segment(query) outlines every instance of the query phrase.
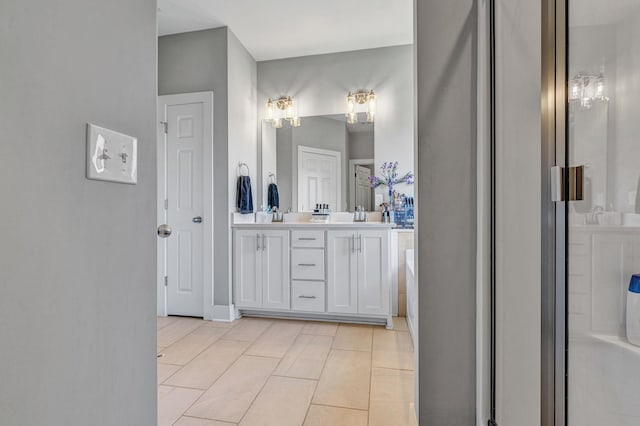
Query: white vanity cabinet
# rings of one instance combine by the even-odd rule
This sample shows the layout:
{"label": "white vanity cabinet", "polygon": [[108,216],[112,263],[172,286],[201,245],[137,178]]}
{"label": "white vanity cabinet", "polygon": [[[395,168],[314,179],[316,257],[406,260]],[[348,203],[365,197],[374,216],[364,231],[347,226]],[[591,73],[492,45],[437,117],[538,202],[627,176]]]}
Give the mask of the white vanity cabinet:
{"label": "white vanity cabinet", "polygon": [[284,310],[290,310],[290,278],[289,231],[285,230],[239,230],[235,231],[234,252],[234,289],[235,305],[239,308],[262,308]]}
{"label": "white vanity cabinet", "polygon": [[387,230],[365,229],[351,229],[349,230],[329,230],[327,234],[327,248],[328,284],[327,311],[337,313],[352,313],[376,315],[388,315],[390,307],[389,266],[389,234]]}
{"label": "white vanity cabinet", "polygon": [[234,224],[233,258],[234,270],[234,304],[237,316],[248,315],[270,316],[274,315],[294,318],[354,322],[379,323],[391,327],[390,225],[377,224],[349,225],[345,224],[309,225],[281,224]]}

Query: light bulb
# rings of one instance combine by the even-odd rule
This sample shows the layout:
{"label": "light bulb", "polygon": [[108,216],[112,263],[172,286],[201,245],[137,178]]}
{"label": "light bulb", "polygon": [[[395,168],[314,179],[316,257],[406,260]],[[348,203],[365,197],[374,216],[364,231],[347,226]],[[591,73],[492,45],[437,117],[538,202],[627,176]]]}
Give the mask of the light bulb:
{"label": "light bulb", "polygon": [[372,90],[369,95],[368,99],[367,112],[367,122],[374,122],[376,113],[377,111],[377,97],[373,91],[374,90]]}

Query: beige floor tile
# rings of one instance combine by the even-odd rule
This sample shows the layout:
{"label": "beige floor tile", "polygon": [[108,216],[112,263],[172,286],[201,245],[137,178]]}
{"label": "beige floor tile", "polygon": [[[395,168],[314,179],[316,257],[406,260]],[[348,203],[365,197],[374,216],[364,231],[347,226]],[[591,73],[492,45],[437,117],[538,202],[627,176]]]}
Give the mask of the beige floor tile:
{"label": "beige floor tile", "polygon": [[387,330],[374,330],[373,344],[372,365],[376,367],[390,368],[408,370],[414,370],[414,358],[412,342],[408,332]]}
{"label": "beige floor tile", "polygon": [[391,425],[398,426],[411,426],[416,425],[414,421],[415,417],[411,411],[412,404],[405,402],[372,402],[369,412],[369,426],[387,426]]}
{"label": "beige floor tile", "polygon": [[331,336],[335,336],[338,328],[338,323],[314,322],[309,322],[303,327],[302,334],[318,335]]}
{"label": "beige floor tile", "polygon": [[238,321],[228,322],[224,321],[220,321],[204,320],[202,324],[204,326],[229,329],[234,327],[235,326],[240,322]]}
{"label": "beige floor tile", "polygon": [[390,350],[408,352],[413,352],[413,344],[409,333],[405,331],[401,331],[380,329],[375,329],[373,335],[373,350]]}
{"label": "beige floor tile", "polygon": [[219,378],[185,414],[190,416],[230,422],[235,423],[239,422],[277,365],[278,360],[274,358],[242,356]]}
{"label": "beige floor tile", "polygon": [[235,423],[221,422],[212,420],[202,419],[197,418],[193,417],[183,416],[173,425],[176,426],[232,426],[236,425]]}
{"label": "beige floor tile", "polygon": [[406,319],[406,317],[398,316],[400,317],[394,317],[393,319],[394,331],[408,331],[408,327]]}
{"label": "beige floor tile", "polygon": [[331,347],[333,338],[329,336],[317,336],[300,334],[294,343],[281,361],[274,373],[276,375],[319,380],[323,368]]}
{"label": "beige floor tile", "polygon": [[294,378],[273,376],[269,380],[243,418],[240,425],[245,426],[298,426],[302,424],[318,381]]}
{"label": "beige floor tile", "polygon": [[181,366],[168,364],[157,363],[157,380],[158,384],[161,384],[181,368]]}
{"label": "beige floor tile", "polygon": [[158,387],[158,426],[173,425],[190,406],[202,395],[202,391],[191,389],[178,388],[162,385]]}
{"label": "beige floor tile", "polygon": [[414,418],[412,413],[414,398],[414,375],[412,371],[399,370],[373,367],[372,371],[369,421],[369,425],[412,425]]}
{"label": "beige floor tile", "polygon": [[368,416],[367,411],[317,405],[312,404],[310,407],[303,426],[367,426]]}
{"label": "beige floor tile", "polygon": [[266,330],[253,344],[247,351],[246,354],[249,355],[282,358],[293,343],[303,327],[303,323],[296,321],[276,321],[273,325]]}
{"label": "beige floor tile", "polygon": [[196,329],[201,326],[202,320],[193,318],[174,317],[175,321],[160,329],[157,334],[157,346],[164,347],[168,347]]}
{"label": "beige floor tile", "polygon": [[206,390],[232,365],[249,346],[251,342],[233,341],[229,341],[220,339],[204,351],[170,378],[166,383],[172,385]]}
{"label": "beige floor tile", "polygon": [[371,377],[371,393],[370,398],[371,402],[403,402],[412,403],[414,400],[414,373],[411,371],[380,368],[373,367]]}
{"label": "beige floor tile", "polygon": [[180,365],[185,365],[214,342],[222,337],[227,331],[227,329],[211,327],[199,327],[189,334],[163,350],[164,357],[158,358],[158,362],[162,363]]}
{"label": "beige floor tile", "polygon": [[272,320],[257,318],[243,318],[238,320],[238,324],[233,327],[225,336],[225,339],[230,340],[248,341],[252,342],[256,340],[269,326],[273,324]]}
{"label": "beige floor tile", "polygon": [[157,330],[159,330],[176,321],[178,317],[165,316],[167,317],[158,316],[157,319]]}
{"label": "beige floor tile", "polygon": [[370,352],[354,351],[332,350],[329,355],[312,402],[318,404],[367,410],[369,403],[369,391],[371,368]]}
{"label": "beige floor tile", "polygon": [[351,325],[341,324],[339,325],[333,344],[334,349],[365,351],[371,351],[372,342],[373,328],[368,326]]}

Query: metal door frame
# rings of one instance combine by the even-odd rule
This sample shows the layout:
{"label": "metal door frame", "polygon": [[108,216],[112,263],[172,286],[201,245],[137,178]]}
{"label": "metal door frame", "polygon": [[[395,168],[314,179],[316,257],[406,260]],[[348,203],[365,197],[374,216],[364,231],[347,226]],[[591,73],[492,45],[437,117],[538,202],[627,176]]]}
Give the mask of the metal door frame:
{"label": "metal door frame", "polygon": [[[541,158],[542,162],[542,196],[541,200],[542,238],[541,346],[541,425],[565,426],[567,422],[567,315],[568,203],[564,201],[553,203],[551,196],[551,166],[568,167],[567,107],[568,23],[568,0],[542,0],[542,96],[541,100],[542,122]],[[563,179],[564,193],[568,193],[568,179]]]}

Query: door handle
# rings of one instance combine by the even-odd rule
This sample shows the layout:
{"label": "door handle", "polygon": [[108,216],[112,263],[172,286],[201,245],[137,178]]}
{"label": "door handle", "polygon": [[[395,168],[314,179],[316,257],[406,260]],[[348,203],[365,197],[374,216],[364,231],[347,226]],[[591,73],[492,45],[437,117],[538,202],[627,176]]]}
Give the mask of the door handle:
{"label": "door handle", "polygon": [[355,234],[352,234],[351,241],[351,252],[354,253],[355,251]]}
{"label": "door handle", "polygon": [[262,242],[263,240],[262,249],[263,251],[266,250],[266,235],[264,234],[262,234]]}
{"label": "door handle", "polygon": [[316,299],[316,296],[311,296],[301,295],[297,297],[300,297],[298,298],[305,299]]}
{"label": "door handle", "polygon": [[166,238],[170,236],[172,232],[172,228],[168,225],[167,224],[163,224],[158,227],[157,232],[158,237],[162,238]]}
{"label": "door handle", "polygon": [[303,267],[315,267],[316,265],[317,264],[304,263],[300,263],[302,264],[298,264],[298,266]]}
{"label": "door handle", "polygon": [[256,250],[259,251],[260,251],[261,248],[260,243],[260,234],[256,234]]}
{"label": "door handle", "polygon": [[359,252],[363,253],[362,252],[363,242],[363,237],[361,233],[359,236]]}
{"label": "door handle", "polygon": [[201,218],[203,217],[197,216],[192,219],[192,222],[197,224],[202,223],[203,219]]}

